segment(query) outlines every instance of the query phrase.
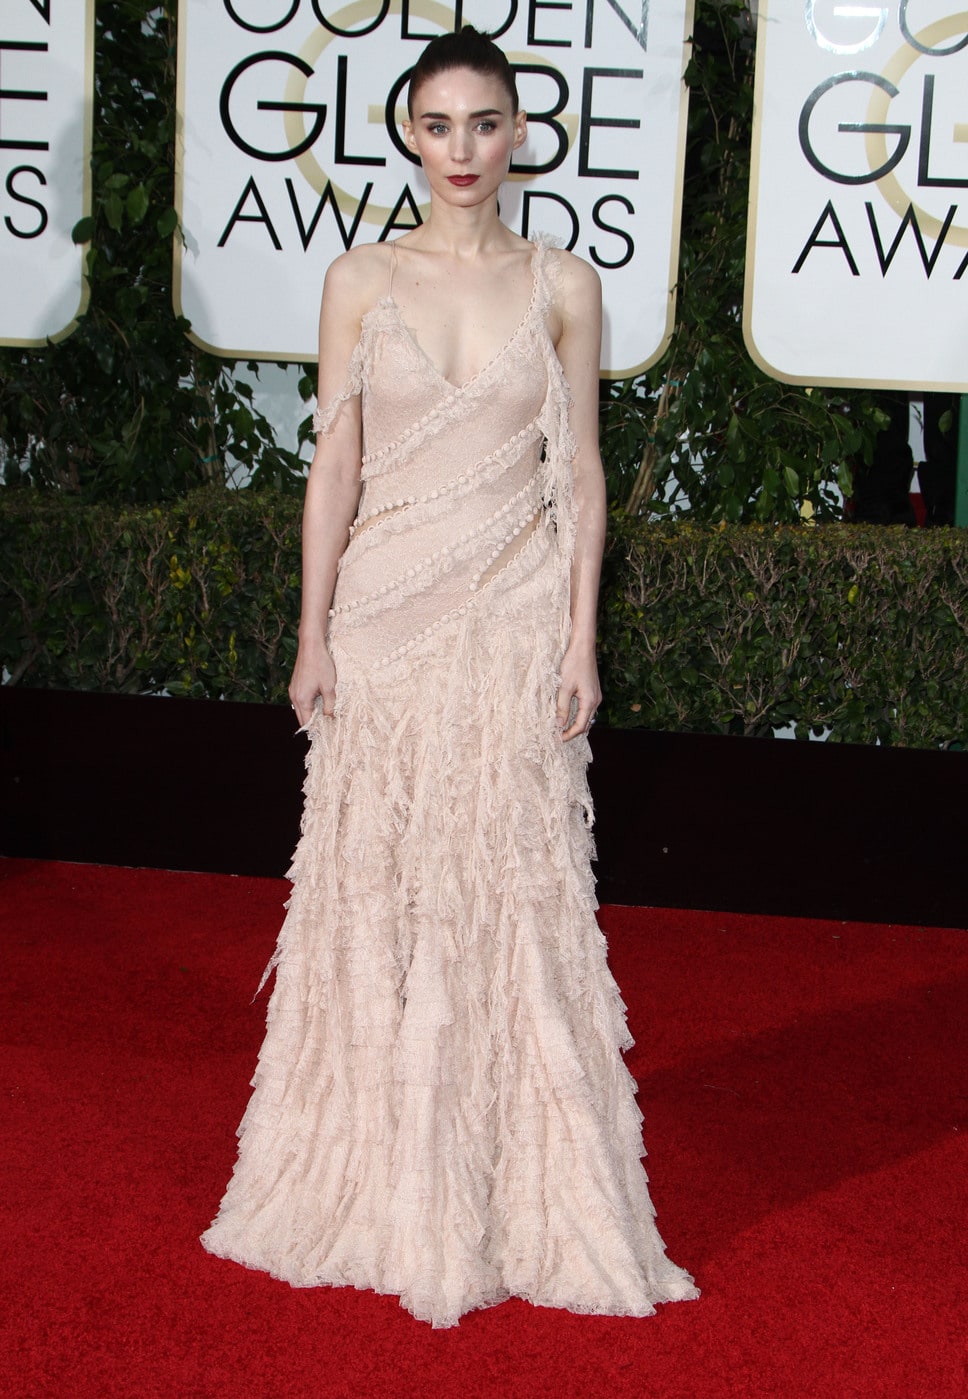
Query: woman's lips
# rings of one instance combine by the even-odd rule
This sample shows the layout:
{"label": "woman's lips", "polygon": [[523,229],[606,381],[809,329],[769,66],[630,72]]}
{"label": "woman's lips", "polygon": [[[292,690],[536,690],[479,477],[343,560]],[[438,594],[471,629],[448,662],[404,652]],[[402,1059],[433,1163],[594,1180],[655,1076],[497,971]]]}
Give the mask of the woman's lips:
{"label": "woman's lips", "polygon": [[476,182],[479,177],[476,175],[469,174],[467,175],[458,175],[447,177],[450,183],[458,187],[468,187]]}

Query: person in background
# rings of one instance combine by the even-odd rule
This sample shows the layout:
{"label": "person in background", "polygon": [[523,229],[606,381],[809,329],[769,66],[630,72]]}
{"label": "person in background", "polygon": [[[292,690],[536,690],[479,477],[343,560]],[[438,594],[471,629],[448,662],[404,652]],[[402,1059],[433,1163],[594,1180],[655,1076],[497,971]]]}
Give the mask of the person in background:
{"label": "person in background", "polygon": [[952,393],[929,392],[924,394],[924,439],[925,461],[918,465],[918,479],[926,511],[926,524],[938,526],[954,526],[957,467],[957,449],[959,430],[960,396]]}

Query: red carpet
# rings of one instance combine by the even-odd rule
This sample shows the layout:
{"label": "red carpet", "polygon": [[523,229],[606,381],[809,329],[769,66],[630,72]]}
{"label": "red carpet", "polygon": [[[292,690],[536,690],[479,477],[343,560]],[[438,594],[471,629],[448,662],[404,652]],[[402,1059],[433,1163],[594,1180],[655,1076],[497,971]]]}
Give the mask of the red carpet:
{"label": "red carpet", "polygon": [[0,860],[4,940],[2,1090],[3,1095],[0,1392],[12,1399],[380,1397],[719,1399],[724,1396],[942,1397],[968,1394],[965,1110],[968,935],[957,931],[616,908],[603,910],[613,968],[629,1006],[655,1199],[670,1255],[696,1273],[701,1301],[664,1307],[651,1319],[583,1318],[509,1302],[436,1334],[402,1311],[394,1299],[340,1289],[298,1291],[205,1254],[195,1240],[214,1212],[234,1156],[234,1135],[262,1031],[264,1004],[249,1001],[273,944],[288,886],[277,881]]}

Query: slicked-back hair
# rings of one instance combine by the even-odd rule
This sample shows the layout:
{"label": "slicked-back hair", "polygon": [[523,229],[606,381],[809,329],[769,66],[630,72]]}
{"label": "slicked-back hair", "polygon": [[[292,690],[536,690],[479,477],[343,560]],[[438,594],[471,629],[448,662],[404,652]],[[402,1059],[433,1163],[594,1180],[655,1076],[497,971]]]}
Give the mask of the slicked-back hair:
{"label": "slicked-back hair", "polygon": [[408,96],[408,113],[412,120],[414,96],[425,82],[444,72],[464,68],[484,76],[494,77],[502,84],[511,100],[513,115],[517,114],[520,107],[513,71],[504,53],[489,36],[470,25],[464,25],[459,32],[443,34],[432,40],[421,54],[411,73]]}

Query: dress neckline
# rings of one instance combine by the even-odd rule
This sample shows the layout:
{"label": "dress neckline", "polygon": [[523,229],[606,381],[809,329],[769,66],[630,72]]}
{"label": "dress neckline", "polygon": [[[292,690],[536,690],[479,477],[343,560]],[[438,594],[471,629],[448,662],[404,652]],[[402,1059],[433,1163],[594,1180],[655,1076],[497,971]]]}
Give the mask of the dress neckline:
{"label": "dress neckline", "polygon": [[520,320],[507,338],[495,353],[472,376],[458,385],[444,375],[427,353],[404,319],[401,308],[390,291],[364,316],[364,320],[379,308],[387,308],[393,311],[399,329],[417,354],[439,382],[454,394],[464,393],[475,384],[495,365],[501,360],[532,319],[537,301],[539,277],[539,258],[544,246],[535,242],[531,260],[531,288],[527,306]]}

